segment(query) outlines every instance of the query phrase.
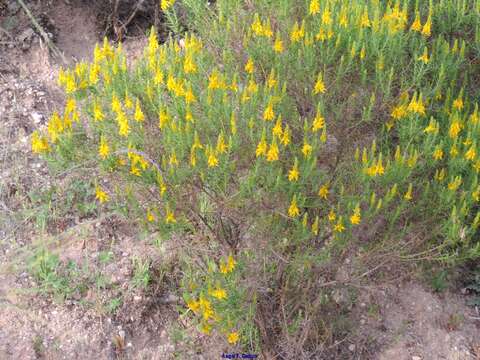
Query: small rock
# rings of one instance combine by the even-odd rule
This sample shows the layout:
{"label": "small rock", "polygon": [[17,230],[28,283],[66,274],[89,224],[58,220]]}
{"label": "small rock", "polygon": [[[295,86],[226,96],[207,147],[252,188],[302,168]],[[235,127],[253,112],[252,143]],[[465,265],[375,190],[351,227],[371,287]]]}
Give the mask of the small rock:
{"label": "small rock", "polygon": [[44,116],[43,115],[39,113],[34,111],[35,112],[31,112],[30,115],[33,120],[34,123],[37,124],[41,123],[44,118]]}
{"label": "small rock", "polygon": [[419,356],[414,356],[416,355],[412,356],[412,360],[421,360],[423,359]]}
{"label": "small rock", "polygon": [[133,299],[134,301],[138,302],[142,300],[142,297],[137,295],[135,295]]}
{"label": "small rock", "polygon": [[354,352],[356,348],[357,347],[353,344],[350,344],[348,347],[349,351]]}

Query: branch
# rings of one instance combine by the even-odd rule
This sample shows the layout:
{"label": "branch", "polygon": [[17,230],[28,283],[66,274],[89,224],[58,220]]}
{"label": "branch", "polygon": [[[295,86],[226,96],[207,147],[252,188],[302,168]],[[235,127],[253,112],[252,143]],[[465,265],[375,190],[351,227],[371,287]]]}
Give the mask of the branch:
{"label": "branch", "polygon": [[52,42],[45,31],[43,29],[39,24],[25,4],[23,0],[17,0],[17,1],[22,8],[30,19],[32,23],[37,30],[40,34],[43,39],[52,52],[60,58],[64,64],[68,64],[68,62],[64,56],[60,51]]}

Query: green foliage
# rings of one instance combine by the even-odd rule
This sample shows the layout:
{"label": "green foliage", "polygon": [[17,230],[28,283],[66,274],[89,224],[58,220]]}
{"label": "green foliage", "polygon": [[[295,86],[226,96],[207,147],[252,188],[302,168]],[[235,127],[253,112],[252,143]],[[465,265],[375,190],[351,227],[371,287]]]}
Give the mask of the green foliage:
{"label": "green foliage", "polygon": [[[185,299],[204,331],[215,328],[231,343],[245,344],[246,328],[258,311],[254,301],[270,308],[274,318],[263,325],[274,335],[298,333],[305,319],[318,319],[329,303],[314,300],[322,288],[316,279],[320,273],[362,242],[369,251],[392,251],[401,258],[438,260],[454,264],[480,256],[480,244],[478,240],[480,188],[477,180],[480,169],[478,94],[477,90],[480,35],[480,1],[448,0],[434,1],[414,0],[255,1],[245,5],[243,1],[219,0],[212,6],[201,0],[163,1],[161,6],[176,36],[160,46],[153,30],[141,60],[129,65],[120,46],[115,49],[106,41],[95,49],[94,60],[61,73],[59,80],[68,97],[63,115],[53,114],[46,134],[34,133],[31,147],[54,163],[95,163],[95,196],[102,206],[119,209],[160,234],[194,235],[208,254],[209,269],[226,253],[235,253],[235,260],[249,269],[263,268],[254,279],[241,279],[251,272],[242,271],[234,283],[222,282],[215,270],[190,269],[185,277],[197,284],[198,290],[186,286]],[[318,327],[304,335],[302,345],[314,354],[318,343],[325,338]],[[140,262],[135,265],[134,286],[145,286],[149,283],[148,264]],[[217,280],[228,298],[211,299]],[[289,301],[257,288],[268,288],[289,296]],[[439,290],[445,280],[439,276],[433,283]],[[304,355],[303,349],[295,348],[292,357]],[[250,288],[256,296],[242,296]],[[349,327],[347,320],[338,329]]]}

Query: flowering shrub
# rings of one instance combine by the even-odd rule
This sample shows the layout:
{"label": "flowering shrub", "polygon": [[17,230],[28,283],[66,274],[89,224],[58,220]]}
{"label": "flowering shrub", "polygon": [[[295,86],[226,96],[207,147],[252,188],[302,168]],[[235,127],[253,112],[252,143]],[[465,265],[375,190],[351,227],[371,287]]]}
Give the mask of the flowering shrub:
{"label": "flowering shrub", "polygon": [[[68,96],[63,114],[53,113],[46,133],[35,132],[32,137],[32,150],[63,162],[95,160],[98,165],[96,196],[106,207],[114,199],[127,199],[133,213],[153,230],[202,233],[216,244],[212,261],[233,250],[239,258],[245,249],[254,249],[257,263],[274,253],[289,263],[292,271],[309,273],[315,266],[340,253],[382,218],[385,223],[377,240],[406,237],[409,233],[420,234],[428,258],[456,261],[480,256],[478,237],[480,189],[478,174],[480,168],[478,92],[474,91],[480,44],[480,1],[366,0],[258,1],[247,6],[237,0],[218,0],[214,6],[192,0],[162,1],[161,5],[170,20],[180,26],[175,7],[181,6],[185,20],[195,29],[160,45],[152,29],[142,60],[128,65],[120,43],[115,49],[107,41],[96,47],[92,63],[81,63],[61,73],[58,81]],[[200,318],[200,327],[209,334],[213,319],[230,343],[242,341],[240,328],[227,317],[215,317],[233,287],[213,265],[200,286],[185,294],[187,308]],[[415,258],[416,243],[400,254]],[[233,314],[238,303],[230,302]],[[241,314],[232,317],[239,322]]]}

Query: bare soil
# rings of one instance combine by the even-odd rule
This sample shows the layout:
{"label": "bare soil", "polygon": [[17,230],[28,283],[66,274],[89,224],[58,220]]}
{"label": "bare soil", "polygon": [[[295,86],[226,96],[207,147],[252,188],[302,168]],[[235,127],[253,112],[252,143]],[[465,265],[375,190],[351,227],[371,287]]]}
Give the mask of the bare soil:
{"label": "bare soil", "polygon": [[[170,261],[164,254],[136,235],[126,222],[114,217],[80,219],[76,217],[52,225],[44,232],[39,232],[30,219],[19,219],[17,215],[24,205],[31,190],[40,189],[59,181],[69,182],[68,175],[60,179],[50,177],[45,164],[30,153],[29,136],[35,128],[43,127],[54,109],[61,109],[64,98],[55,82],[61,63],[51,58],[46,47],[32,30],[29,21],[19,8],[15,10],[15,1],[0,2],[0,25],[8,34],[0,32],[0,322],[0,359],[171,359],[179,350],[171,335],[177,321],[174,296],[172,301],[163,301],[172,296],[160,285],[147,292],[131,288],[132,268],[131,258],[149,256],[154,268]],[[480,359],[480,316],[475,308],[467,307],[465,295],[450,292],[434,293],[414,280],[395,285],[363,287],[351,310],[356,332],[338,344],[338,359],[362,359],[367,352],[372,359],[426,360],[430,359],[467,360]],[[55,247],[62,263],[89,264],[91,272],[100,271],[109,278],[110,286],[102,291],[90,291],[61,302],[36,292],[38,285],[26,268],[27,259],[38,244],[48,245],[55,233]],[[95,44],[101,36],[93,9],[85,2],[75,5],[62,1],[54,1],[38,7],[31,3],[37,15],[46,12],[54,27],[56,44],[70,62],[90,58]],[[126,39],[123,45],[131,62],[140,55],[146,40],[143,36]],[[208,349],[204,346],[202,351],[184,353],[180,358],[219,358],[223,348],[212,346]],[[123,300],[117,311],[112,314],[104,311],[104,304],[120,294]],[[99,261],[99,251],[110,250],[114,260],[106,266]]]}

